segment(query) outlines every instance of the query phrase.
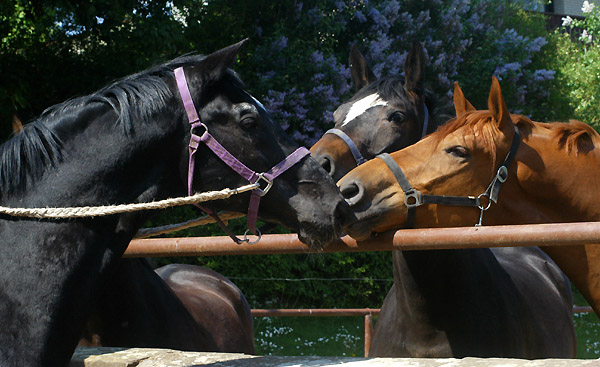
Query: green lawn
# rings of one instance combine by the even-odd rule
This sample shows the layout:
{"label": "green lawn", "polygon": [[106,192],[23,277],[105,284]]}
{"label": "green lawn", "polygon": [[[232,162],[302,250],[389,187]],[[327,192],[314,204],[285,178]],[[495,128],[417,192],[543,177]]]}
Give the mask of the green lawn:
{"label": "green lawn", "polygon": [[[282,355],[293,356],[308,355],[331,356],[364,356],[363,336],[364,332],[364,317],[270,317],[268,318],[254,318],[255,330],[256,352],[260,355]],[[574,318],[578,342],[577,358],[594,359],[600,358],[600,322],[594,314],[576,314]]]}
{"label": "green lawn", "polygon": [[254,318],[256,353],[261,355],[301,356],[306,355],[363,357],[364,353],[363,339],[364,329],[364,322],[362,317],[263,317],[265,318]]}

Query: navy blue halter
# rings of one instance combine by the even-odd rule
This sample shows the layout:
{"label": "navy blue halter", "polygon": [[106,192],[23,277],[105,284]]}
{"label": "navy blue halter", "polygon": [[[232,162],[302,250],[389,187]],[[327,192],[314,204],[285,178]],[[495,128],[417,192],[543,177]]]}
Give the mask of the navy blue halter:
{"label": "navy blue halter", "polygon": [[[351,138],[343,131],[341,129],[333,128],[325,132],[325,134],[333,134],[341,138],[345,142],[353,156],[358,166],[368,161],[363,157],[358,148]],[[429,121],[429,114],[427,106],[424,103],[424,119],[421,137],[421,139],[426,135],[428,127]]]}

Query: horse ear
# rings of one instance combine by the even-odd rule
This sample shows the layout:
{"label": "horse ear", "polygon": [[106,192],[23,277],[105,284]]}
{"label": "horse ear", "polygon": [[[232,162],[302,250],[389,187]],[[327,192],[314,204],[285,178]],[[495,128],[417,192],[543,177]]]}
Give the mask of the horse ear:
{"label": "horse ear", "polygon": [[510,113],[502,95],[500,85],[497,78],[494,76],[492,79],[492,83],[489,97],[488,102],[488,108],[499,128],[502,130],[504,126],[508,123],[512,126],[512,121],[510,115]]}
{"label": "horse ear", "polygon": [[237,43],[221,49],[205,57],[200,63],[202,72],[206,80],[218,80],[224,74],[226,70],[232,66],[241,48],[249,39],[245,39]]}
{"label": "horse ear", "polygon": [[457,117],[462,113],[475,110],[474,106],[466,99],[464,95],[462,90],[457,81],[454,84],[454,104]]}
{"label": "horse ear", "polygon": [[349,59],[349,63],[351,74],[352,81],[356,92],[371,83],[378,79],[377,78],[370,69],[367,63],[365,58],[355,45],[353,45],[350,54]]}
{"label": "horse ear", "polygon": [[23,131],[23,125],[21,121],[17,115],[15,114],[13,114],[12,119],[12,125],[13,133],[16,134],[17,134]]}
{"label": "horse ear", "polygon": [[412,92],[418,95],[422,95],[423,91],[424,65],[426,61],[426,57],[422,45],[418,42],[413,42],[411,49],[406,58],[404,67],[405,73],[405,83],[404,87],[406,91]]}

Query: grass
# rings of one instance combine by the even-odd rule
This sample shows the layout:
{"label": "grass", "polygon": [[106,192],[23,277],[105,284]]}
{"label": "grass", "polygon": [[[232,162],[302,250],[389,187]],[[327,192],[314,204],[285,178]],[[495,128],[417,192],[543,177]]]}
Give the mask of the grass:
{"label": "grass", "polygon": [[[362,317],[267,317],[265,318],[255,318],[255,331],[256,353],[260,355],[299,356],[307,355],[364,357],[364,322]],[[586,359],[596,359],[600,357],[600,321],[595,314],[582,314],[575,314],[574,321],[577,335],[578,345],[577,358]]]}
{"label": "grass", "polygon": [[364,357],[363,333],[364,322],[362,317],[265,317],[254,319],[256,352],[259,355],[300,356],[306,355]]}
{"label": "grass", "polygon": [[596,359],[600,357],[600,322],[597,316],[592,313],[581,313],[575,315],[574,319],[577,337],[577,358],[592,359]]}

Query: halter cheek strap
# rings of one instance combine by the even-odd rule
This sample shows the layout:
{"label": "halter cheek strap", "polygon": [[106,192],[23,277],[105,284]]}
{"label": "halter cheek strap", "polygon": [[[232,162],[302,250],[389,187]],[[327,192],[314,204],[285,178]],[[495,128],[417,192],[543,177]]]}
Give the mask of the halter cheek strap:
{"label": "halter cheek strap", "polygon": [[[337,128],[333,128],[326,131],[324,135],[327,134],[333,134],[337,136],[343,140],[346,144],[350,150],[351,154],[352,154],[357,165],[358,166],[366,162],[366,160],[360,152],[358,148],[351,138],[342,130]],[[424,109],[424,115],[423,126],[422,130],[421,139],[426,135],[428,129],[429,121],[429,112],[427,106],[423,103]]]}
{"label": "halter cheek strap", "polygon": [[[311,153],[307,148],[301,146],[279,163],[266,172],[258,173],[250,169],[224,148],[209,132],[207,126],[200,121],[188,87],[183,69],[181,67],[174,70],[175,76],[180,94],[191,126],[191,135],[189,145],[188,186],[188,196],[193,194],[193,185],[195,161],[195,154],[200,144],[204,144],[227,165],[241,176],[253,184],[259,184],[261,180],[265,185],[263,189],[259,187],[252,191],[249,205],[247,218],[248,230],[259,237],[257,241],[249,243],[257,243],[261,235],[256,226],[260,198],[268,193],[276,178]],[[212,210],[197,206],[215,218],[220,227],[224,229],[236,243],[249,242],[245,233],[245,240],[240,240],[234,235]],[[201,135],[196,134],[196,130],[200,128],[205,129]]]}
{"label": "halter cheek strap", "polygon": [[[480,216],[479,221],[475,226],[481,226],[483,213],[490,208],[492,202],[497,204],[499,190],[502,183],[506,181],[508,174],[508,168],[515,158],[521,140],[519,129],[514,125],[514,135],[509,152],[500,166],[485,192],[476,197],[470,196],[453,196],[421,194],[421,192],[413,188],[400,167],[392,157],[386,153],[381,154],[375,157],[383,160],[393,174],[404,193],[407,210],[407,218],[405,228],[413,228],[415,223],[415,211],[416,207],[426,204],[431,204],[457,206],[468,206],[480,208]],[[482,198],[487,199],[486,203],[481,201]]]}

